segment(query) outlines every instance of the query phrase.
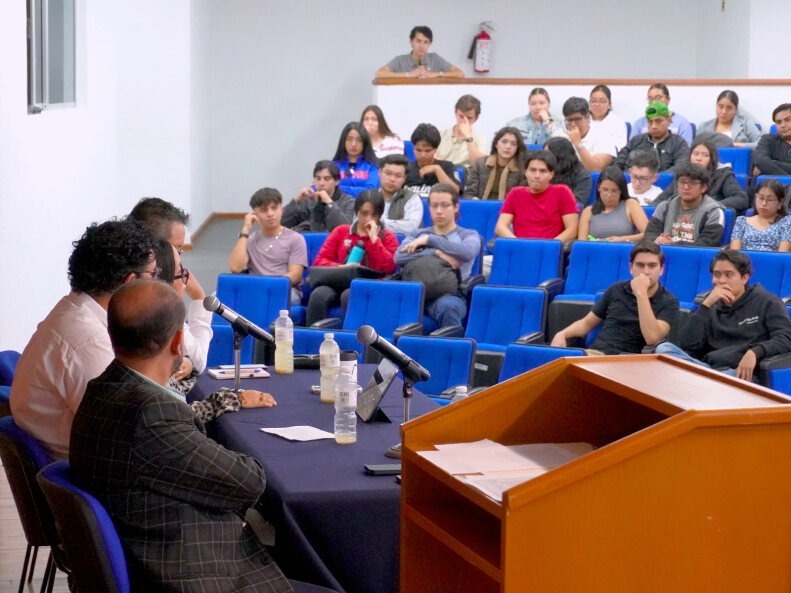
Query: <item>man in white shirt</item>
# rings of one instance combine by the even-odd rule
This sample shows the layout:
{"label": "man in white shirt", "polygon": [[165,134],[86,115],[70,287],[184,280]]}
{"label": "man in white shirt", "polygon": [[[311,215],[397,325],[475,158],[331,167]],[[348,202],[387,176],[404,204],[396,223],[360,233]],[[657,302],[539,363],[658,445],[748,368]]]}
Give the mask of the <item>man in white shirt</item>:
{"label": "man in white shirt", "polygon": [[154,257],[155,239],[145,227],[134,221],[109,221],[99,225],[92,224],[76,243],[68,264],[68,274],[72,292],[63,297],[38,327],[19,360],[10,394],[11,411],[17,424],[41,442],[55,459],[67,458],[72,421],[88,382],[102,373],[114,356],[107,330],[107,307],[112,294],[126,282],[139,277],[156,278],[159,272]]}
{"label": "man in white shirt", "polygon": [[629,160],[630,165],[629,170],[630,182],[627,186],[630,197],[637,199],[642,206],[649,205],[662,193],[663,189],[653,184],[658,180],[658,173],[659,161],[655,152],[645,149],[637,149],[630,153]]}
{"label": "man in white shirt", "polygon": [[486,140],[484,136],[473,131],[472,127],[479,118],[481,111],[480,99],[468,94],[460,97],[455,106],[455,113],[456,124],[451,128],[444,130],[441,134],[441,140],[437,152],[437,159],[451,161],[454,165],[469,168],[477,159],[487,155],[486,151]]}
{"label": "man in white shirt", "polygon": [[591,119],[589,105],[586,99],[578,97],[570,97],[564,104],[562,109],[565,120],[568,137],[574,146],[583,165],[590,171],[600,171],[611,164],[616,155],[616,147],[613,138],[600,127],[592,128],[590,124]]}

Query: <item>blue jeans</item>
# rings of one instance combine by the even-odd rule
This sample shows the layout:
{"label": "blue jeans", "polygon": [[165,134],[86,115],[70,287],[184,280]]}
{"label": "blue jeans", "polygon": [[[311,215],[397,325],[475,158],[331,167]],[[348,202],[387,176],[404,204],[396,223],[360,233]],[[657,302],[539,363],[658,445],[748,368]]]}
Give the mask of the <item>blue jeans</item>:
{"label": "blue jeans", "polygon": [[458,326],[463,326],[463,322],[465,317],[467,308],[465,300],[458,296],[454,295],[444,295],[425,304],[425,314],[436,321],[439,327]]}
{"label": "blue jeans", "polygon": [[[692,357],[676,345],[669,342],[663,342],[656,347],[655,352],[658,354],[666,354],[697,365],[712,369],[712,366],[698,359]],[[715,370],[731,376],[736,376],[736,369],[730,368],[720,368]]]}

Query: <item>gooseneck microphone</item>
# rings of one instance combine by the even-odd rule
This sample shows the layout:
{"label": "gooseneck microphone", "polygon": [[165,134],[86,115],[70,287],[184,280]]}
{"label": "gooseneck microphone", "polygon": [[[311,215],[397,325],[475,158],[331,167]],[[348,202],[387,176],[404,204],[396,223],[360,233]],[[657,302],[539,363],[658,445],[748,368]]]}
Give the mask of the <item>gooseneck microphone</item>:
{"label": "gooseneck microphone", "polygon": [[250,335],[259,341],[273,343],[274,339],[272,335],[229,308],[223,305],[216,296],[206,296],[203,301],[203,305],[206,310],[214,313],[220,316],[229,322],[235,330],[245,335]]}
{"label": "gooseneck microphone", "polygon": [[368,325],[361,325],[357,332],[357,339],[364,345],[369,346],[381,354],[396,365],[402,372],[406,378],[414,382],[424,381],[430,379],[430,373],[416,361],[385,340],[378,336],[374,328]]}

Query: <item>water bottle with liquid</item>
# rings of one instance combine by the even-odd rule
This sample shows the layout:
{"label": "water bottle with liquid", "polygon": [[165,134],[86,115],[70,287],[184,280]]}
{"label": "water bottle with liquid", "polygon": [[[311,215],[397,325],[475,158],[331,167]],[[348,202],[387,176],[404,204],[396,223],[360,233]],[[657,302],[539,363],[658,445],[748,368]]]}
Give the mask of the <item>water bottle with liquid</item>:
{"label": "water bottle with liquid", "polygon": [[357,385],[351,374],[349,367],[341,367],[336,380],[334,429],[335,441],[339,444],[352,444],[356,442],[356,427]]}
{"label": "water bottle with liquid", "polygon": [[293,337],[293,323],[288,314],[288,310],[281,310],[280,315],[275,323],[275,372],[279,374],[291,374],[294,372]]}
{"label": "water bottle with liquid", "polygon": [[340,350],[338,345],[334,340],[334,333],[324,333],[324,339],[319,350],[321,381],[320,401],[326,403],[331,403],[335,401],[335,384],[338,374],[340,366]]}

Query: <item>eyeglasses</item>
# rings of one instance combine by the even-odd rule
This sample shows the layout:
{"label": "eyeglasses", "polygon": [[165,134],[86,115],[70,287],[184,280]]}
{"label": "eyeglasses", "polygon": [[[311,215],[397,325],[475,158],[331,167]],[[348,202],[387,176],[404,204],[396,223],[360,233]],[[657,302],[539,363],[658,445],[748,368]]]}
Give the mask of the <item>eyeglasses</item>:
{"label": "eyeglasses", "polygon": [[693,187],[701,185],[701,181],[697,180],[685,179],[680,179],[677,181],[677,185],[680,186],[689,187]]}
{"label": "eyeglasses", "polygon": [[630,173],[630,179],[633,181],[637,181],[643,183],[652,182],[653,180],[653,176],[641,176],[633,174]]}
{"label": "eyeglasses", "polygon": [[589,104],[600,104],[605,105],[603,104],[607,104],[610,102],[605,98],[601,99],[591,99],[589,100]]}
{"label": "eyeglasses", "polygon": [[755,199],[756,203],[760,202],[766,204],[778,203],[779,201],[774,197],[769,197],[758,195],[757,195]]}
{"label": "eyeglasses", "polygon": [[576,125],[580,123],[582,121],[586,119],[585,117],[580,115],[575,117],[565,118],[565,122],[567,126],[572,125]]}
{"label": "eyeglasses", "polygon": [[146,270],[139,272],[135,272],[136,278],[140,278],[145,277],[145,275],[153,279],[158,279],[162,271],[161,267],[155,266],[153,270]]}
{"label": "eyeglasses", "polygon": [[181,279],[184,285],[187,285],[189,281],[190,275],[190,273],[188,269],[182,266],[180,274],[174,276],[174,281],[180,279]]}
{"label": "eyeglasses", "polygon": [[648,96],[647,98],[647,102],[650,103],[656,102],[660,102],[667,98],[667,96],[663,94],[656,94],[658,95]]}

